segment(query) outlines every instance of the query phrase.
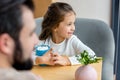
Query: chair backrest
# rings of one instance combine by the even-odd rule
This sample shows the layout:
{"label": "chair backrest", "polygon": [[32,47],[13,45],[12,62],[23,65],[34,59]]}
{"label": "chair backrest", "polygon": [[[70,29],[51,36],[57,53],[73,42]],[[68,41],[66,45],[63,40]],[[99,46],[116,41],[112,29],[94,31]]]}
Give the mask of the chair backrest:
{"label": "chair backrest", "polygon": [[35,33],[36,31],[37,36],[39,36],[41,31],[41,26],[43,19],[44,18],[39,18],[35,19],[36,24],[36,28]]}
{"label": "chair backrest", "polygon": [[[93,19],[92,19],[76,18],[75,24],[76,28],[75,33],[74,33],[81,41],[92,49],[93,49],[97,56],[102,57],[103,57],[102,73],[102,80],[113,80],[113,74],[114,58],[114,54],[115,48],[114,39],[112,31],[108,25],[102,21]],[[38,18],[37,20],[36,18],[37,27],[36,32],[38,36],[40,33],[41,27],[41,23],[43,19],[42,18]]]}

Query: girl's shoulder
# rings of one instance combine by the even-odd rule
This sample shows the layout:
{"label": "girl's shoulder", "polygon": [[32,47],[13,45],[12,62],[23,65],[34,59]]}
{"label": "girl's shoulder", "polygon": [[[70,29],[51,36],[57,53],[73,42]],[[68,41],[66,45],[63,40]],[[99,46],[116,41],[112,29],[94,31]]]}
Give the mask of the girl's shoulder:
{"label": "girl's shoulder", "polygon": [[69,43],[75,45],[73,44],[78,44],[83,42],[75,35],[73,35],[66,41]]}
{"label": "girl's shoulder", "polygon": [[43,44],[45,41],[46,40],[39,40],[38,44],[37,45]]}
{"label": "girl's shoulder", "polygon": [[72,35],[68,40],[69,41],[73,41],[80,40],[76,35]]}
{"label": "girl's shoulder", "polygon": [[49,38],[45,40],[39,40],[38,44],[36,45],[48,44],[49,42]]}

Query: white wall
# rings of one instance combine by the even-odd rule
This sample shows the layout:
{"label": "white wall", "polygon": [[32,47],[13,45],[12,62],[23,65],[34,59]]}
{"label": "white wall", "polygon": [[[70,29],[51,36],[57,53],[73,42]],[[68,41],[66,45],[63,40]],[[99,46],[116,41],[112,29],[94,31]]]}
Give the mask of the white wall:
{"label": "white wall", "polygon": [[77,17],[86,18],[100,19],[101,20],[105,22],[110,26],[111,22],[110,24],[111,18],[111,0],[55,0],[59,2],[64,2],[68,3],[72,6],[75,11],[77,15]]}

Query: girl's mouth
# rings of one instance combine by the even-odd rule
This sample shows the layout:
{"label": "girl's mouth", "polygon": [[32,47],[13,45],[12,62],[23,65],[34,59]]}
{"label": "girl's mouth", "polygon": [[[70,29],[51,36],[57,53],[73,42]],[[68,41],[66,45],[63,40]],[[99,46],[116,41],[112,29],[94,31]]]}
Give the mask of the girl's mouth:
{"label": "girl's mouth", "polygon": [[68,34],[73,34],[73,32],[68,32]]}

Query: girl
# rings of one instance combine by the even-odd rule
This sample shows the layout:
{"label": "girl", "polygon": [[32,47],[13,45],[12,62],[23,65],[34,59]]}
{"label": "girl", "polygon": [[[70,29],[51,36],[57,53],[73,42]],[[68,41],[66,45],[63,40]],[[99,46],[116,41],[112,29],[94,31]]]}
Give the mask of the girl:
{"label": "girl", "polygon": [[84,44],[74,35],[73,34],[75,30],[75,24],[74,26],[75,20],[75,13],[72,8],[69,4],[60,2],[55,2],[57,3],[52,3],[49,7],[45,15],[44,16],[42,24],[42,31],[39,37],[40,41],[38,44],[44,44],[49,45],[52,49],[46,53],[42,56],[38,57],[39,56],[34,56],[35,65],[36,64],[40,64],[57,65],[71,65],[80,64],[75,56],[76,55],[84,51],[85,49],[91,55],[95,55],[95,53],[88,47]]}

